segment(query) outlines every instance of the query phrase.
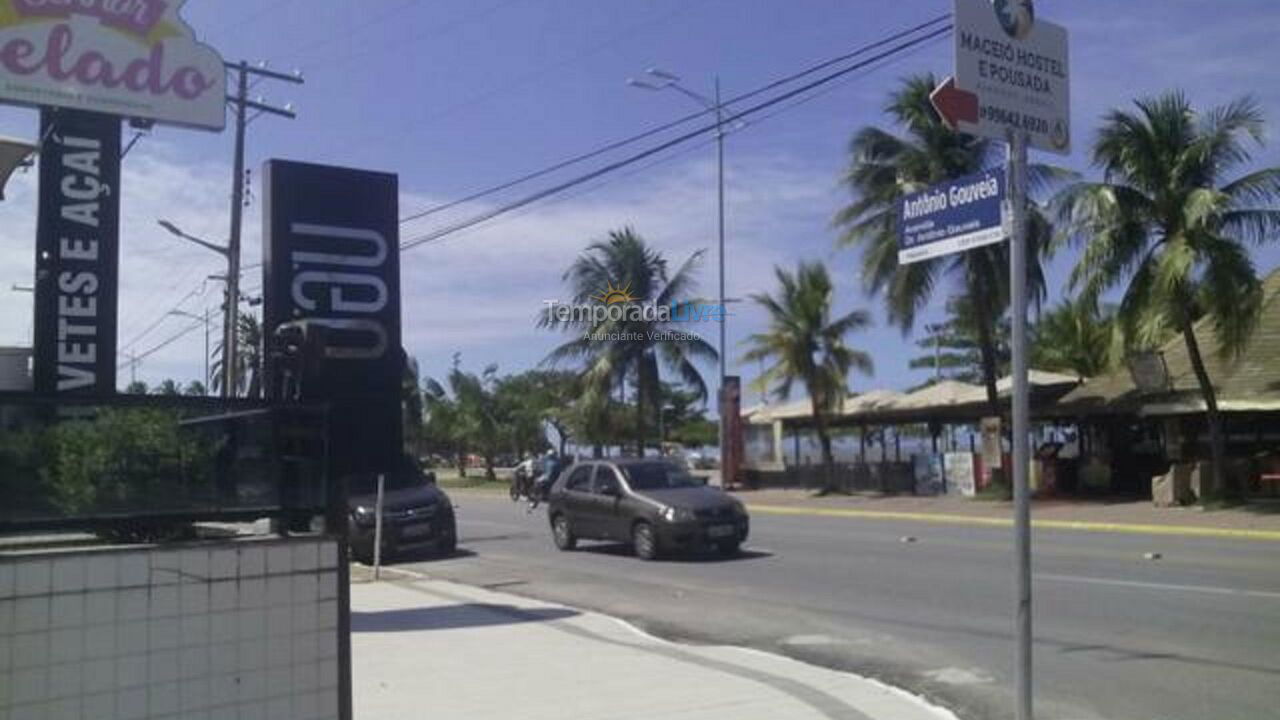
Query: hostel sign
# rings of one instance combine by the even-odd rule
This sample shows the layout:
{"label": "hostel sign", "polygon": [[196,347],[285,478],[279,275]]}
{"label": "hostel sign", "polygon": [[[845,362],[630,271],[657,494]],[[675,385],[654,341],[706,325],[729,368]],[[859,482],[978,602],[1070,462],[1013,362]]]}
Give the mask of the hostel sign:
{"label": "hostel sign", "polygon": [[1062,154],[1070,153],[1070,115],[1068,35],[1065,27],[1037,18],[1030,0],[955,0],[955,85],[941,87],[933,99],[941,114],[959,131],[1004,141],[1010,131],[1026,133],[1031,148]]}
{"label": "hostel sign", "polygon": [[0,0],[0,102],[46,107],[60,107],[220,131],[225,127],[225,73],[222,59],[214,49],[197,42],[192,31],[178,14],[185,0]]}

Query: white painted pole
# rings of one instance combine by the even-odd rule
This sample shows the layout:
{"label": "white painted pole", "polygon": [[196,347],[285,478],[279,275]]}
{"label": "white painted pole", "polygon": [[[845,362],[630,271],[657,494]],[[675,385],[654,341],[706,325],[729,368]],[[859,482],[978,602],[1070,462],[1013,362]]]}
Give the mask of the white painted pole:
{"label": "white painted pole", "polygon": [[375,506],[375,524],[373,558],[374,564],[374,580],[380,579],[380,572],[383,528],[383,515],[385,475],[379,474],[377,480],[377,486]]}
{"label": "white painted pole", "polygon": [[1010,242],[1012,338],[1012,361],[1013,485],[1015,509],[1016,617],[1016,720],[1033,720],[1032,685],[1032,621],[1030,503],[1028,478],[1029,460],[1029,409],[1027,332],[1026,323],[1028,302],[1027,271],[1026,193],[1027,189],[1027,137],[1025,133],[1011,132],[1009,140],[1009,193],[1012,227]]}

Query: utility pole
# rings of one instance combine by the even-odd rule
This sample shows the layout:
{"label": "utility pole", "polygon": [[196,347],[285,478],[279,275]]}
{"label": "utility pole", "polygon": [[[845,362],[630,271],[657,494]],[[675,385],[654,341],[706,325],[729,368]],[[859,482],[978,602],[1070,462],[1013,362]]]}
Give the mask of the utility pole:
{"label": "utility pole", "polygon": [[139,363],[140,362],[136,353],[132,351],[128,351],[126,354],[129,359],[130,371],[130,385],[135,385],[137,381],[136,376],[136,370]]}
{"label": "utility pole", "polygon": [[[304,82],[299,71],[289,74],[268,70],[263,62],[254,67],[244,60],[237,63],[226,63],[227,68],[237,73],[236,95],[227,97],[235,111],[235,143],[233,167],[233,186],[231,202],[231,224],[228,245],[227,311],[224,329],[222,395],[228,397],[233,395],[237,380],[236,374],[237,340],[242,219],[244,203],[245,136],[248,123],[263,113],[267,113],[292,119],[296,116],[291,107],[278,108],[248,97],[250,75],[300,84]],[[251,108],[259,112],[252,117],[247,117],[247,111]]]}

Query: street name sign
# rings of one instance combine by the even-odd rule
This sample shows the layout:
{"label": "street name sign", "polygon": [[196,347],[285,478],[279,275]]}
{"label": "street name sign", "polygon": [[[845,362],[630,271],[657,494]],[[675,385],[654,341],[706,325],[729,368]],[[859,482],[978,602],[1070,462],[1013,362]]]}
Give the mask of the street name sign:
{"label": "street name sign", "polygon": [[1007,236],[1002,220],[1002,210],[1006,189],[1006,176],[1001,170],[989,170],[935,186],[903,198],[899,210],[899,264],[909,264],[1004,241]]}
{"label": "street name sign", "polygon": [[1032,148],[1059,154],[1071,153],[1068,36],[1065,27],[1037,18],[1030,0],[955,0],[955,78],[939,87],[932,98],[941,116],[957,130],[973,135],[1005,141],[1011,131],[1025,133]]}

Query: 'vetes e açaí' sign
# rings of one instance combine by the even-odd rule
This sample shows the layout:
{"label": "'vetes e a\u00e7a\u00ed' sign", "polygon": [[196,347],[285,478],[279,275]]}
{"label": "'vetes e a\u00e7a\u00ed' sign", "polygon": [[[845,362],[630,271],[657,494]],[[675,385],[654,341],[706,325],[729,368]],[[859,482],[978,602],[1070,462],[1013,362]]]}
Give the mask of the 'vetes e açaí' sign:
{"label": "'vetes e a\u00e7a\u00ed' sign", "polygon": [[225,72],[221,57],[211,48],[198,42],[178,13],[185,0],[0,0],[0,102],[71,108],[221,131],[225,124]]}

